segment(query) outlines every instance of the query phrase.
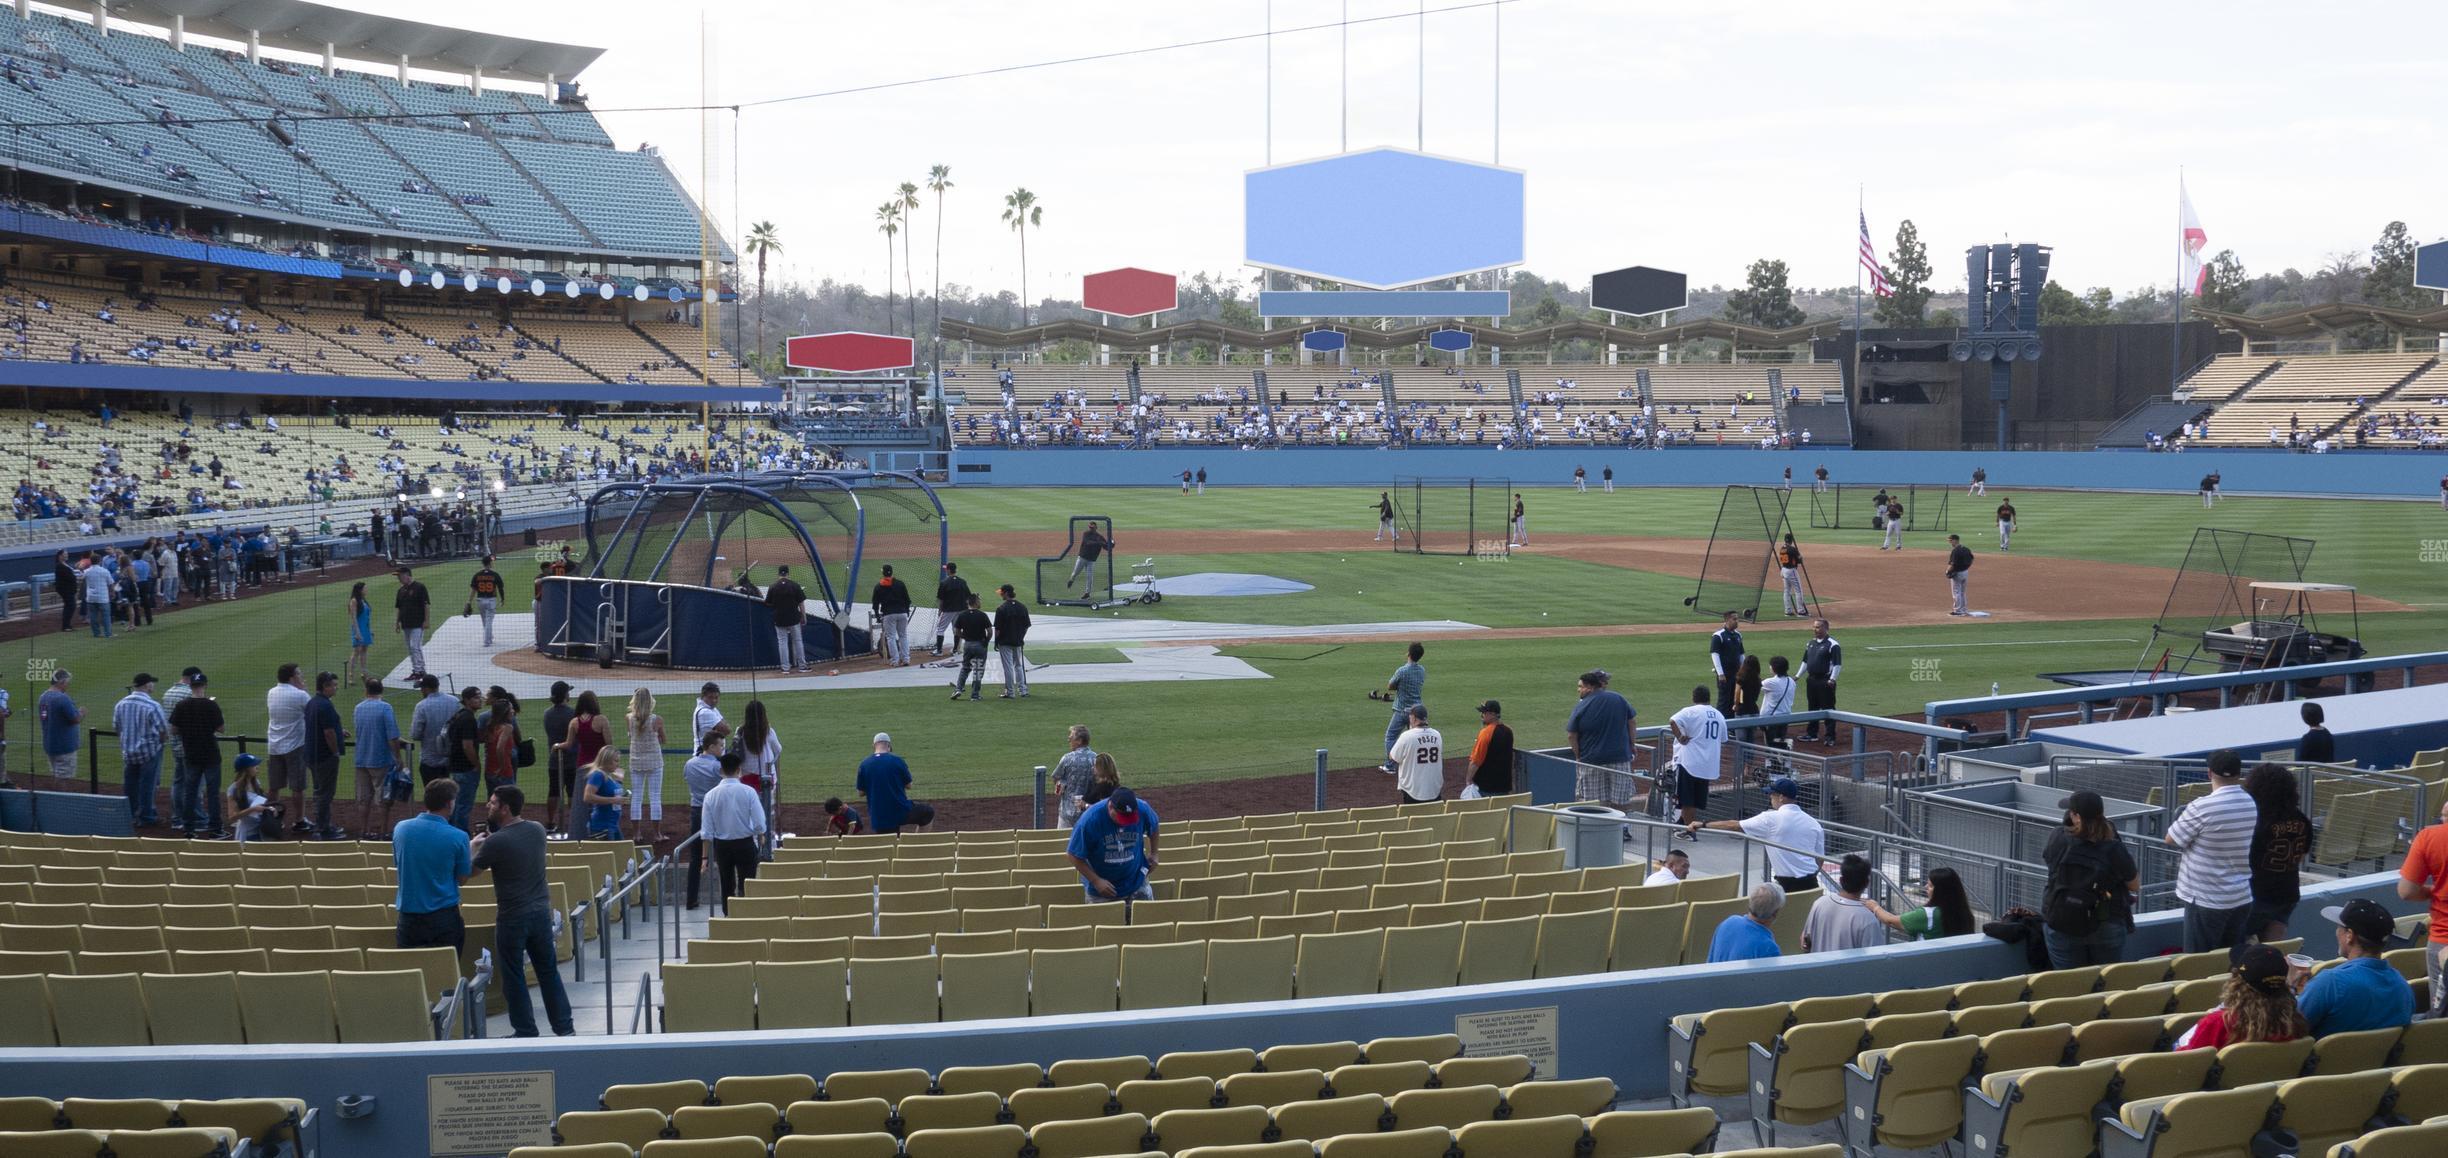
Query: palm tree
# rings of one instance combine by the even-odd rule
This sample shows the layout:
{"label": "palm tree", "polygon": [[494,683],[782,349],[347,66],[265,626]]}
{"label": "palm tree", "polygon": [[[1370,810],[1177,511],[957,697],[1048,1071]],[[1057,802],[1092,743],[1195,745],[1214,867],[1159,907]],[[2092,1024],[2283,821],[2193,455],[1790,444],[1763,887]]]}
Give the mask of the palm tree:
{"label": "palm tree", "polygon": [[898,201],[887,201],[876,210],[877,230],[886,236],[888,265],[886,282],[887,290],[887,304],[886,323],[888,334],[894,329],[893,245],[893,236],[899,232],[901,209]]}
{"label": "palm tree", "polygon": [[937,164],[932,166],[926,181],[926,186],[936,197],[938,221],[935,242],[933,281],[933,313],[936,333],[940,334],[940,253],[944,195],[954,185],[949,176],[949,165]]}
{"label": "palm tree", "polygon": [[1004,202],[1006,207],[1001,217],[1020,237],[1022,327],[1028,326],[1030,315],[1030,300],[1028,296],[1026,270],[1026,230],[1032,226],[1042,226],[1042,208],[1038,203],[1037,195],[1022,186],[1005,195]]}
{"label": "palm tree", "polygon": [[784,245],[779,241],[777,227],[770,220],[753,224],[744,244],[746,250],[755,257],[757,264],[757,304],[755,346],[753,357],[761,363],[763,355],[762,341],[765,329],[763,312],[767,263],[770,254],[783,251]]}
{"label": "palm tree", "polygon": [[[916,335],[914,280],[913,263],[910,258],[910,235],[906,230],[902,235],[903,254],[902,269],[909,314],[909,324],[914,339]],[[905,181],[898,186],[896,203],[902,211],[903,218],[914,228],[914,210],[920,206],[918,187],[915,183]]]}

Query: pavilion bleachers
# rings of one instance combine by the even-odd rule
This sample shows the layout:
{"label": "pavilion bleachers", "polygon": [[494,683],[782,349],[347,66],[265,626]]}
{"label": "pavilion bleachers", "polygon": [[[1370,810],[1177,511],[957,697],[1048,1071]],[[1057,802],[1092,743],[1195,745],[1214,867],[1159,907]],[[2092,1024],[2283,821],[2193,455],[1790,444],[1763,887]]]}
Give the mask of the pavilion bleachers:
{"label": "pavilion bleachers", "polygon": [[[2381,398],[2436,362],[2436,355],[2379,353],[2303,356],[2284,358],[2271,373],[2220,403],[2208,420],[2208,436],[2197,441],[2210,446],[2270,446],[2272,428],[2286,435],[2298,430],[2309,436],[2328,431],[2359,412],[2358,403]],[[2223,372],[2219,381],[2228,380],[2248,367],[2240,366]]]}

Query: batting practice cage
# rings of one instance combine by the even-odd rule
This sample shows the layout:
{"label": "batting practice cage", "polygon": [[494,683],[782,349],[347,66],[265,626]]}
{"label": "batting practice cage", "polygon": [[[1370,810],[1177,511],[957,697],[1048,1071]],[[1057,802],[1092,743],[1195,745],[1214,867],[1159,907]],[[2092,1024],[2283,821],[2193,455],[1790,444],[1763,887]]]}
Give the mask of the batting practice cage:
{"label": "batting practice cage", "polygon": [[1508,478],[1397,476],[1391,496],[1395,504],[1400,540],[1393,545],[1398,550],[1435,555],[1510,554],[1509,518],[1514,495]]}
{"label": "batting practice cage", "polygon": [[874,650],[869,590],[887,562],[912,583],[916,604],[931,609],[932,585],[949,543],[943,508],[930,487],[913,474],[842,471],[611,484],[588,499],[584,526],[586,553],[571,576],[545,577],[536,602],[536,649],[557,658],[695,669],[734,670],[776,666],[779,660],[772,613],[763,598],[733,589],[744,583],[767,590],[785,567],[807,595],[804,643],[810,659],[860,656]]}
{"label": "batting practice cage", "polygon": [[1917,484],[1889,487],[1831,484],[1826,492],[1810,492],[1810,526],[1815,529],[1858,529],[1883,531],[1886,523],[1879,499],[1882,495],[1902,502],[1905,510],[1904,525],[1905,531],[1949,531],[1949,499],[1954,486]]}
{"label": "batting practice cage", "polygon": [[[1036,601],[1040,606],[1068,606],[1106,609],[1134,603],[1135,595],[1116,595],[1114,588],[1115,549],[1112,542],[1116,532],[1113,518],[1103,515],[1082,515],[1069,518],[1067,539],[1059,554],[1035,559]],[[1106,546],[1095,560],[1080,557],[1080,543],[1091,526],[1106,538]]]}
{"label": "batting practice cage", "polygon": [[[2202,653],[2206,633],[2259,617],[2251,585],[2256,581],[2298,583],[2303,582],[2316,541],[2241,530],[2199,527],[2135,670],[2158,669],[2172,675],[2189,674],[2198,663],[2214,671],[2220,669],[2220,657]],[[2165,645],[2164,659],[2153,659]]]}
{"label": "batting practice cage", "polygon": [[[1775,487],[1727,485],[1705,554],[1695,595],[1684,600],[1686,606],[1712,618],[1732,611],[1746,620],[1756,620],[1761,605],[1782,599],[1782,577],[1775,563],[1776,548],[1790,527],[1785,506],[1791,494]],[[1804,608],[1815,608],[1818,602],[1808,586],[1806,565],[1802,575]]]}

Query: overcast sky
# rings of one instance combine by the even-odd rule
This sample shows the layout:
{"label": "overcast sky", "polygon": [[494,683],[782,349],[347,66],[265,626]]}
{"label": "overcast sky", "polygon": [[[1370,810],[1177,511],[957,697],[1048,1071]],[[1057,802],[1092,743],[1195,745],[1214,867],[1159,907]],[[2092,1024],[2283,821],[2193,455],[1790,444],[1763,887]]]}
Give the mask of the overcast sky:
{"label": "overcast sky", "polygon": [[[1523,0],[1503,6],[1500,57],[1489,7],[1426,16],[1424,55],[1416,0],[1272,0],[1278,29],[1399,15],[1348,29],[1348,126],[1341,109],[1345,34],[1333,29],[1275,36],[1271,87],[1263,38],[749,109],[740,116],[740,182],[714,181],[715,212],[736,240],[739,219],[775,221],[787,246],[782,275],[881,284],[886,260],[873,212],[897,184],[943,162],[954,174],[942,228],[946,281],[1016,289],[1019,248],[998,217],[1003,193],[1023,185],[1040,195],[1046,223],[1028,239],[1031,290],[1075,296],[1081,274],[1121,265],[1241,275],[1240,173],[1270,159],[1282,162],[1359,147],[1421,143],[1432,153],[1491,159],[1528,171],[1528,269],[1583,285],[1594,272],[1637,262],[1687,271],[1696,285],[1737,282],[1752,258],[1785,257],[1802,286],[1852,283],[1857,186],[1883,254],[1901,216],[1917,221],[1943,288],[1960,285],[1963,248],[2006,238],[2054,245],[2057,281],[2127,290],[2172,281],[2179,165],[2214,250],[2233,247],[2252,273],[2314,268],[2341,251],[2364,251],[2387,220],[2404,218],[2423,241],[2444,228],[2423,200],[2448,184],[2439,91],[2448,6],[2438,0],[2345,0],[2329,4],[2188,0],[1880,0],[1876,3]],[[713,100],[728,104],[1262,31],[1269,0],[936,0],[673,3],[668,0],[335,0],[349,7],[607,49],[580,81],[598,110],[699,102],[699,11],[713,26]],[[694,116],[603,113],[622,146],[657,142],[692,188],[699,182]],[[918,211],[918,282],[927,282],[936,210]]]}

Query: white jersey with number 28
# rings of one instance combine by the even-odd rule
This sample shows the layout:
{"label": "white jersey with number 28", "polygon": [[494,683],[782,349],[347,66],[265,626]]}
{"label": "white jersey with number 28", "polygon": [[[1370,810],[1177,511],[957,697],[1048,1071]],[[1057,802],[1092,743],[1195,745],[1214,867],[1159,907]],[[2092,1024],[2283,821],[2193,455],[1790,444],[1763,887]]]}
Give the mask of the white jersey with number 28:
{"label": "white jersey with number 28", "polygon": [[1397,740],[1392,751],[1392,759],[1396,766],[1399,790],[1414,799],[1425,800],[1440,797],[1444,780],[1444,758],[1441,734],[1435,729],[1423,726],[1405,730]]}

